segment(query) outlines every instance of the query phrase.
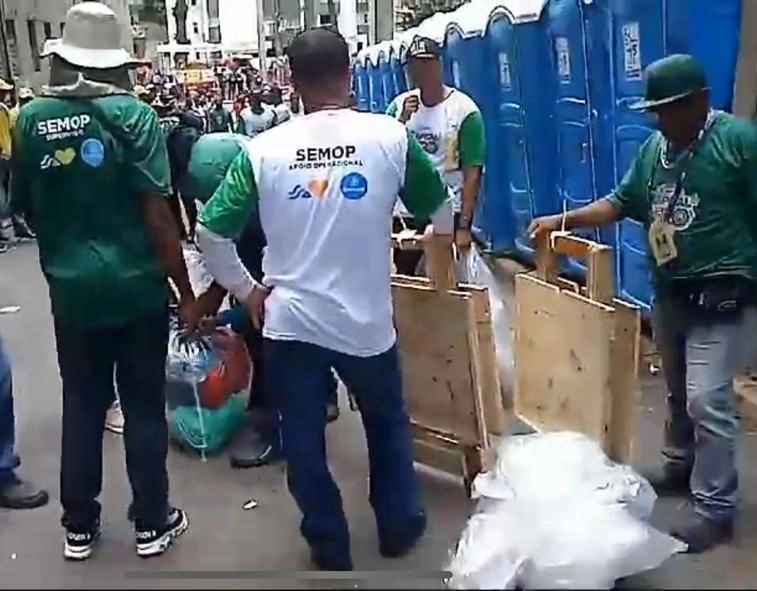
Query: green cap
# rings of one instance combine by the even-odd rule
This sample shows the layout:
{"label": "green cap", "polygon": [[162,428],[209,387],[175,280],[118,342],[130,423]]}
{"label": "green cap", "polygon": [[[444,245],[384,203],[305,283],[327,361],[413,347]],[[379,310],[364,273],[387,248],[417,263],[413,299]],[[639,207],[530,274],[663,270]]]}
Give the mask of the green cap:
{"label": "green cap", "polygon": [[646,69],[645,74],[646,88],[644,100],[629,106],[634,110],[649,110],[662,105],[669,104],[689,96],[695,92],[707,88],[706,77],[702,66],[692,55],[680,54],[674,54],[658,60],[649,65]]}

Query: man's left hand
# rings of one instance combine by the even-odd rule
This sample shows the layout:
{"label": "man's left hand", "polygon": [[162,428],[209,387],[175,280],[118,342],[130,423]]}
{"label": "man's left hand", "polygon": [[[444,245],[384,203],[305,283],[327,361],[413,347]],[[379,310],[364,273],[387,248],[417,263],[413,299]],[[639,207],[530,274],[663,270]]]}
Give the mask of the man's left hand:
{"label": "man's left hand", "polygon": [[462,228],[460,228],[455,231],[455,244],[458,250],[464,251],[470,249],[472,242],[472,235],[470,230]]}

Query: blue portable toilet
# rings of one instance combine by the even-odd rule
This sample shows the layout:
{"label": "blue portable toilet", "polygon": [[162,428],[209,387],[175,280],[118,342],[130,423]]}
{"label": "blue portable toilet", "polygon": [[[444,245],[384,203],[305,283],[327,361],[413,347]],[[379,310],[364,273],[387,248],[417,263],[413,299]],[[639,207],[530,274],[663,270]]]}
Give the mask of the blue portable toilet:
{"label": "blue portable toilet", "polygon": [[[548,6],[548,34],[552,56],[552,79],[556,93],[554,105],[555,131],[557,138],[557,210],[579,208],[605,195],[597,183],[598,179],[597,156],[601,153],[600,138],[601,122],[598,108],[593,102],[594,97],[590,89],[601,81],[590,80],[587,38],[587,18],[584,12],[591,3],[584,0],[551,0]],[[568,269],[582,275],[585,271],[584,261],[568,259]],[[599,240],[599,231],[592,229],[575,232],[593,240]]]}
{"label": "blue portable toilet", "polygon": [[370,110],[370,98],[369,85],[365,59],[365,55],[361,53],[357,57],[353,66],[353,91],[355,94],[357,109],[366,112]]}
{"label": "blue portable toilet", "polygon": [[366,51],[366,67],[369,86],[369,111],[376,113],[384,112],[386,108],[384,90],[384,85],[378,59],[379,47],[373,46]]}
{"label": "blue portable toilet", "polygon": [[390,68],[394,86],[395,96],[400,94],[408,90],[408,82],[403,62],[404,62],[403,46],[399,40],[395,42],[392,42],[390,50]]}
{"label": "blue portable toilet", "polygon": [[382,46],[378,53],[378,67],[381,79],[382,87],[382,97],[383,111],[385,111],[389,104],[397,94],[394,83],[394,77],[391,68],[391,63],[390,48],[388,44],[382,42]]}
{"label": "blue portable toilet", "polygon": [[525,258],[532,258],[533,252],[526,230],[533,217],[553,212],[555,204],[554,191],[554,145],[551,110],[552,106],[549,71],[549,50],[545,34],[543,13],[546,0],[531,6],[512,0],[497,7],[490,13],[484,38],[485,53],[483,78],[484,92],[490,99],[490,113],[486,119],[489,143],[487,218],[493,251],[514,250]]}

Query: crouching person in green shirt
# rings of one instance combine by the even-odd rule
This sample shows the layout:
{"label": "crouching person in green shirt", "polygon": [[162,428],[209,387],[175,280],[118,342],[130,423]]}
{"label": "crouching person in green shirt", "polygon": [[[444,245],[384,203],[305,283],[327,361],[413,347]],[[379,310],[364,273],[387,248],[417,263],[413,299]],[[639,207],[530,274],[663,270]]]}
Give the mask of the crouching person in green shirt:
{"label": "crouching person in green shirt", "polygon": [[[65,532],[64,557],[80,561],[89,557],[100,534],[100,495],[102,480],[102,445],[104,416],[115,394],[115,382],[125,417],[124,433],[127,469],[133,495],[131,514],[135,521],[137,553],[141,556],[159,555],[189,526],[186,514],[168,503],[167,446],[164,388],[168,333],[167,274],[178,288],[183,318],[192,328],[195,305],[175,225],[168,204],[170,189],[166,144],[154,111],[129,91],[128,53],[119,47],[120,27],[113,12],[100,2],[84,2],[69,9],[63,39],[50,42],[51,69],[49,89],[21,109],[15,130],[13,164],[13,206],[28,215],[38,235],[40,263],[49,287],[62,387],[61,499]],[[101,40],[114,40],[113,47],[103,49]]]}
{"label": "crouching person in green shirt", "polygon": [[[700,552],[731,539],[738,498],[735,453],[738,420],[732,380],[743,367],[750,341],[756,337],[757,316],[757,135],[751,123],[709,108],[705,77],[701,65],[688,55],[673,55],[651,64],[646,71],[646,100],[635,106],[656,114],[660,131],[649,136],[617,189],[610,196],[566,214],[565,221],[568,229],[602,225],[627,217],[645,224],[655,297],[654,310],[655,341],[661,354],[669,394],[663,471],[652,480],[659,494],[692,494],[698,519],[673,533],[689,545],[689,552]],[[534,219],[530,229],[532,237],[558,229],[562,215]]]}

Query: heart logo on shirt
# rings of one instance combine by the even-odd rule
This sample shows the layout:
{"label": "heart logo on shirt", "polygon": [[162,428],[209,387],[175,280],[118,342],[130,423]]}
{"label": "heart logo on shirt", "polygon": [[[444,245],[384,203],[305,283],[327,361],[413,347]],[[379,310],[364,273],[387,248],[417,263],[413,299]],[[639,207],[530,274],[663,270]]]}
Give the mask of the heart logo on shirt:
{"label": "heart logo on shirt", "polygon": [[65,166],[70,164],[75,159],[76,155],[76,150],[71,147],[64,149],[59,149],[54,152],[54,157],[56,161]]}
{"label": "heart logo on shirt", "polygon": [[308,187],[310,192],[316,197],[323,197],[328,187],[328,180],[322,179],[314,179],[309,182]]}

